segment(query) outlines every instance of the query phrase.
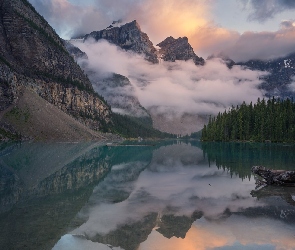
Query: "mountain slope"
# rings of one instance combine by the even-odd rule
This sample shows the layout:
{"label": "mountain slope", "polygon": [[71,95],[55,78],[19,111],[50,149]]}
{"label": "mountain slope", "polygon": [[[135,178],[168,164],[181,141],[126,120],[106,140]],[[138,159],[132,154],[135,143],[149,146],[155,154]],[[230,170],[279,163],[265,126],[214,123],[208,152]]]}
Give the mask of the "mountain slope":
{"label": "mountain slope", "polygon": [[263,80],[262,88],[266,90],[268,96],[290,97],[295,96],[290,87],[290,84],[294,82],[295,72],[295,52],[284,57],[266,61],[256,60],[252,60],[245,62],[236,64],[240,65],[245,66],[252,70],[256,70],[267,71],[271,73],[264,77]]}
{"label": "mountain slope", "polygon": [[96,74],[92,74],[85,69],[92,83],[95,90],[102,95],[107,102],[111,107],[113,112],[130,116],[137,117],[149,117],[149,115],[145,109],[141,105],[136,95],[135,90],[130,81],[127,77],[118,74],[114,74],[107,78],[101,79],[97,78]]}
{"label": "mountain slope", "polygon": [[109,107],[100,99],[99,95],[95,93],[89,80],[67,51],[63,42],[42,16],[37,13],[30,3],[25,0],[0,0],[0,105],[1,103],[0,112],[15,104],[20,96],[23,88],[29,89],[36,93],[44,99],[65,112],[69,114],[88,127],[95,130],[101,130],[104,125],[111,122],[111,112]]}
{"label": "mountain slope", "polygon": [[85,140],[95,140],[106,139],[104,135],[93,131],[56,107],[45,100],[32,91],[25,88],[24,87],[22,93],[19,97],[17,103],[14,104],[12,108],[3,113],[1,121],[6,124],[10,124],[17,132],[19,139],[32,139],[46,141],[78,141],[82,138]]}

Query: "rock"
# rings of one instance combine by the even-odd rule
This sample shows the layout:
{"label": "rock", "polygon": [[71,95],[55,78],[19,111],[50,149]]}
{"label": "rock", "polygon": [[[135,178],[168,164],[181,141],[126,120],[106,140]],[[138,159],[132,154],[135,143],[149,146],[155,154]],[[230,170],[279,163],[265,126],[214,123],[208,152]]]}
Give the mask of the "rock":
{"label": "rock", "polygon": [[147,34],[142,32],[140,27],[136,20],[125,24],[119,27],[112,25],[105,29],[100,31],[94,31],[88,34],[83,37],[84,42],[92,37],[96,41],[104,39],[111,43],[116,45],[127,51],[132,51],[136,53],[143,54],[147,60],[153,63],[159,63],[157,56],[157,51],[150,40]]}
{"label": "rock", "polygon": [[266,169],[265,167],[261,166],[253,166],[251,170],[253,172],[252,173],[256,174],[264,179],[264,183],[268,185],[288,186],[295,186],[295,171],[278,170],[274,170]]}
{"label": "rock", "polygon": [[174,62],[176,60],[182,60],[186,61],[189,60],[193,60],[196,65],[204,65],[205,63],[204,59],[200,57],[199,57],[195,54],[193,49],[189,43],[188,42],[188,38],[186,37],[175,39],[174,38],[170,36],[160,43],[156,45],[160,47],[160,48],[159,52],[161,60]]}

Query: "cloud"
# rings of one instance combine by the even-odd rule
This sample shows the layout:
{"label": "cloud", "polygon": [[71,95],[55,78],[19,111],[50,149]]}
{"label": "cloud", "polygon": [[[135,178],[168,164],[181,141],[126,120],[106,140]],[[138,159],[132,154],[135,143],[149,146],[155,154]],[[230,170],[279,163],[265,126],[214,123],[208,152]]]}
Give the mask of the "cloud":
{"label": "cloud", "polygon": [[236,61],[246,61],[252,59],[257,59],[266,60],[285,56],[295,51],[295,45],[294,41],[295,37],[295,33],[294,20],[287,20],[282,22],[279,30],[275,32],[246,32],[241,35],[235,43],[234,45],[224,50],[224,53]]}
{"label": "cloud", "polygon": [[292,80],[293,80],[292,83],[288,85],[288,90],[295,93],[295,77],[293,77]]}
{"label": "cloud", "polygon": [[257,20],[261,22],[263,22],[274,17],[277,14],[284,11],[292,9],[295,9],[295,1],[293,0],[258,0],[260,1],[254,0],[242,0],[243,3],[245,8],[250,8],[252,12],[249,16],[249,20]]}
{"label": "cloud", "polygon": [[[139,23],[143,32],[147,33],[153,43],[157,44],[162,41],[168,36],[179,37],[187,36],[197,55],[204,57],[222,52],[236,61],[245,61],[251,59],[260,59],[265,60],[285,55],[295,51],[294,39],[295,37],[294,20],[287,20],[282,22],[279,30],[275,32],[247,32],[240,34],[236,31],[231,30],[218,26],[212,20],[212,8],[214,5],[214,1],[196,0],[165,0],[161,1],[151,0],[124,0],[120,1],[110,0],[96,0],[88,4],[81,1],[76,1],[76,5],[68,0],[29,0],[36,8],[49,22],[56,30],[58,34],[67,39],[71,37],[106,28],[115,20],[121,19],[127,22],[136,19]],[[286,8],[293,8],[295,5],[295,1],[278,1],[280,0],[255,1],[245,0],[243,3],[256,11],[251,16],[263,17],[272,16],[269,12],[273,13]]]}
{"label": "cloud", "polygon": [[[129,78],[135,90],[136,95],[143,106],[147,109],[154,107],[158,107],[158,112],[166,114],[169,113],[181,115],[185,113],[198,114],[214,114],[227,108],[245,101],[248,103],[252,101],[255,102],[258,97],[263,97],[263,92],[257,88],[260,83],[259,77],[267,73],[245,69],[239,66],[235,66],[229,70],[222,60],[218,59],[207,61],[206,65],[202,67],[198,67],[191,61],[164,62],[160,64],[152,64],[144,60],[142,56],[120,50],[119,48],[103,40],[98,42],[75,43],[81,50],[86,52],[89,58],[88,65],[91,71],[96,71],[102,77],[107,77],[110,73],[115,73],[123,75]],[[84,62],[80,62],[82,66]]]}
{"label": "cloud", "polygon": [[72,3],[68,0],[29,0],[36,8],[50,23],[58,32],[61,35],[68,38],[74,35],[78,35],[82,33],[88,33],[95,30],[99,30],[105,28],[115,20],[122,19],[127,22],[136,19],[143,27],[145,31],[149,33],[154,41],[159,42],[170,36],[188,35],[193,32],[196,28],[205,24],[209,10],[211,1],[199,0],[166,0],[162,1],[150,0],[143,0],[139,1],[131,0],[101,0],[95,1],[90,5],[80,5]]}
{"label": "cloud", "polygon": [[226,29],[218,26],[211,22],[194,30],[194,31],[189,37],[189,41],[192,46],[195,50],[198,55],[206,58],[208,55],[217,54],[221,52],[234,46],[237,41],[239,40],[240,36],[238,32]]}
{"label": "cloud", "polygon": [[103,29],[109,25],[113,15],[116,15],[116,13],[110,12],[105,9],[96,7],[95,5],[77,5],[72,3],[68,0],[29,0],[39,13],[41,13],[44,17],[57,32],[62,38],[68,39],[73,36],[80,35],[96,30]]}
{"label": "cloud", "polygon": [[281,22],[281,29],[293,29],[295,26],[295,20],[285,20]]}

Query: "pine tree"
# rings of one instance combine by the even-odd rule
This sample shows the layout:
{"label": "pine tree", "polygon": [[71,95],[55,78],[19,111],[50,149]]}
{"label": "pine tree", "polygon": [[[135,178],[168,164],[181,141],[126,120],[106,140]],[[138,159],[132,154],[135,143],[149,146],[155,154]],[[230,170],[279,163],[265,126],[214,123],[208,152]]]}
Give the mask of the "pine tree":
{"label": "pine tree", "polygon": [[210,117],[208,124],[204,126],[202,137],[201,139],[205,141],[220,141],[251,140],[261,142],[268,140],[275,142],[295,142],[295,104],[293,99],[282,100],[273,98],[266,101],[263,99],[258,98],[257,103],[253,105],[252,101],[248,106],[244,101],[241,106],[232,107],[228,112],[218,113],[217,117]]}

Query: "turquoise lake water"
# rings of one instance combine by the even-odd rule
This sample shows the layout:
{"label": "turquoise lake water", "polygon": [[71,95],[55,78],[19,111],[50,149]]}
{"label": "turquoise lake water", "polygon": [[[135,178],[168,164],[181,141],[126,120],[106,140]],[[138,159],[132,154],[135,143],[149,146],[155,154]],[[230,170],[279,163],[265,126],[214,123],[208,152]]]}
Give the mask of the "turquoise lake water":
{"label": "turquoise lake water", "polygon": [[0,249],[31,249],[78,250],[82,249],[99,250],[162,250],[247,249],[295,249],[295,188],[267,186],[256,189],[255,178],[251,173],[251,166],[260,165],[274,169],[295,170],[295,146],[249,143],[203,143],[196,141],[164,141],[160,142],[142,142],[143,145],[101,145],[93,143],[29,143],[0,145]]}

